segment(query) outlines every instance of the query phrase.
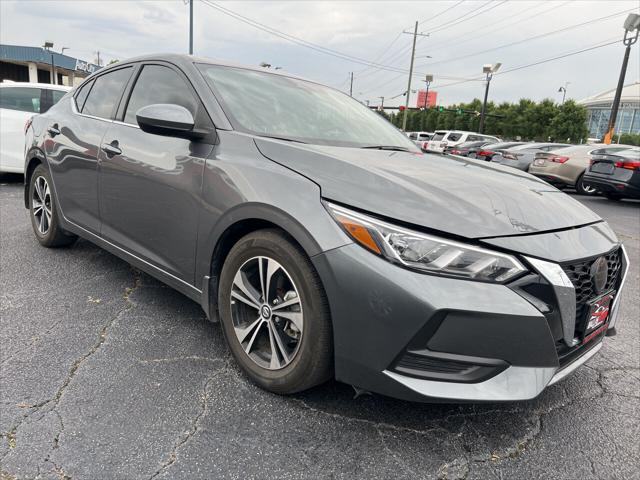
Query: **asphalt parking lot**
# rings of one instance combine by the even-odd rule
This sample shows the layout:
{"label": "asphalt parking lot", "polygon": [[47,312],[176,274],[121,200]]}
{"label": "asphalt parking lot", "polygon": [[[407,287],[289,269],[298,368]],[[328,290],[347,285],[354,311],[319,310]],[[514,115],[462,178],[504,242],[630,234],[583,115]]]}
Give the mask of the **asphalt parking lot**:
{"label": "asphalt parking lot", "polygon": [[84,479],[311,478],[445,478],[449,479],[526,478],[638,478],[640,423],[640,301],[639,297],[640,233],[640,202],[613,202],[600,198],[576,197],[607,220],[627,247],[631,264],[617,336],[606,339],[600,355],[563,382],[549,388],[537,399],[526,403],[483,405],[432,405],[407,403],[371,394],[354,398],[352,387],[332,382],[293,397],[278,397],[250,385],[234,365],[223,342],[219,326],[208,322],[197,304],[88,242],[80,241],[70,249],[45,250],[35,241],[22,199],[21,177],[1,177],[0,194],[0,478]]}

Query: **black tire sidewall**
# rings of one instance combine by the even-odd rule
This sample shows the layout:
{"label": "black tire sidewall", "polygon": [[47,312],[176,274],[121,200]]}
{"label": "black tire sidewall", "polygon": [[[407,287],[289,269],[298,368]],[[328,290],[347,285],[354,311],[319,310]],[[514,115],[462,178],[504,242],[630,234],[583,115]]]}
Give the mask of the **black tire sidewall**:
{"label": "black tire sidewall", "polygon": [[[30,219],[34,233],[40,244],[46,247],[52,247],[65,246],[73,243],[77,238],[75,235],[69,234],[64,230],[60,224],[57,202],[50,173],[45,165],[41,164],[35,168],[30,178],[28,203]],[[41,234],[38,229],[33,212],[33,193],[36,181],[38,177],[43,177],[47,182],[49,187],[51,204],[51,220],[49,228],[46,234]]]}
{"label": "black tire sidewall", "polygon": [[[328,353],[331,342],[329,315],[325,296],[316,273],[308,259],[300,249],[287,239],[285,235],[276,231],[264,230],[244,237],[232,248],[223,267],[218,292],[218,306],[224,335],[232,352],[242,369],[255,384],[277,393],[291,393],[308,388],[327,379],[331,357]],[[304,323],[301,344],[292,362],[284,368],[277,370],[269,370],[261,367],[251,360],[242,348],[236,337],[231,314],[230,293],[235,273],[247,260],[257,256],[266,256],[275,260],[283,266],[291,277],[298,291],[302,304]],[[323,374],[317,375],[320,370]]]}

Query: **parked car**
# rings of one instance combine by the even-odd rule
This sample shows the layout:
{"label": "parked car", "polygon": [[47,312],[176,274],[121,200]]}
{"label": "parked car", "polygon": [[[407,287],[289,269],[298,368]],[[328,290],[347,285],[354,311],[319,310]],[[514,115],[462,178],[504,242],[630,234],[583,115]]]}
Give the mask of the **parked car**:
{"label": "parked car", "polygon": [[584,177],[583,182],[587,185],[597,190],[609,199],[616,200],[623,198],[640,198],[640,148],[635,148],[618,151],[614,153],[604,154],[596,154],[592,155],[591,164]]}
{"label": "parked car", "polygon": [[530,173],[559,188],[573,187],[579,194],[592,195],[598,191],[594,188],[583,183],[584,174],[591,161],[592,155],[606,154],[628,149],[631,146],[621,145],[593,144],[589,145],[575,145],[545,152],[538,152],[529,168]]}
{"label": "parked car", "polygon": [[480,149],[491,142],[486,140],[477,141],[465,142],[453,147],[448,147],[445,149],[445,153],[449,153],[455,155],[466,157],[473,155]]}
{"label": "parked car", "polygon": [[482,146],[484,147],[479,149],[475,152],[473,152],[468,156],[475,158],[487,161],[491,161],[494,155],[501,152],[506,149],[516,146],[524,144],[526,142],[493,142]]}
{"label": "parked car", "polygon": [[492,162],[498,163],[516,168],[524,171],[528,171],[530,165],[533,161],[537,152],[545,152],[570,146],[566,144],[554,143],[526,143],[521,145],[517,145],[509,148],[498,151],[491,159]]}
{"label": "parked car", "polygon": [[428,141],[426,150],[432,152],[443,153],[447,147],[453,147],[468,141],[481,141],[485,140],[495,142],[500,142],[498,138],[492,136],[484,135],[473,132],[450,130],[440,130],[435,132],[432,138]]}
{"label": "parked car", "polygon": [[430,140],[433,135],[433,132],[408,132],[407,135],[416,145],[421,146],[423,142]]}
{"label": "parked car", "polygon": [[[196,300],[211,319],[219,319],[232,355],[248,378],[265,389],[282,394],[303,391],[332,377],[361,389],[416,401],[510,401],[534,398],[548,385],[563,379],[599,351],[606,332],[614,327],[628,261],[623,247],[605,221],[580,203],[526,173],[472,161],[462,167],[458,158],[443,156],[438,163],[429,161],[409,139],[384,119],[343,92],[281,73],[176,55],[158,55],[122,61],[99,70],[47,112],[35,117],[27,132],[25,201],[36,239],[45,247],[69,246],[80,235]],[[593,275],[593,282],[570,283],[578,275]]]}
{"label": "parked car", "polygon": [[37,83],[9,82],[0,82],[0,172],[23,173],[25,146],[24,140],[25,130],[25,124],[34,115],[46,112],[50,107],[61,99],[70,89],[69,87]]}

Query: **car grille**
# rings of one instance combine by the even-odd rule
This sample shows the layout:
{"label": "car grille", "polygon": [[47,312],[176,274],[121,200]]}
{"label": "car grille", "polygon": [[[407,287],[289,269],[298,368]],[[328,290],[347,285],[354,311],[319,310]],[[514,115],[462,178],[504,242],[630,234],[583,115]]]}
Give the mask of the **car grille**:
{"label": "car grille", "polygon": [[[588,307],[588,303],[598,297],[594,288],[590,270],[592,265],[596,259],[565,265],[562,268],[574,286],[576,298],[576,324],[575,335],[578,339],[583,333],[583,320],[586,316]],[[616,288],[618,284],[622,262],[621,257],[621,251],[619,248],[605,255],[608,268],[606,285],[603,292],[607,292]]]}

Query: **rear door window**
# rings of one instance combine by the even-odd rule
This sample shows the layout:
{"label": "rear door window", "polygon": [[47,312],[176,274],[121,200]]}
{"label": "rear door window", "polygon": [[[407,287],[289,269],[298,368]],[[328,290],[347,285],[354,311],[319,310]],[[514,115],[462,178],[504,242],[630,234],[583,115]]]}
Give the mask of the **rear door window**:
{"label": "rear door window", "polygon": [[109,119],[113,116],[132,71],[132,67],[126,67],[102,75],[97,78],[82,108],[82,113],[102,118]]}
{"label": "rear door window", "polygon": [[0,108],[33,113],[40,113],[41,95],[41,89],[29,87],[9,87],[5,88],[0,88]]}

